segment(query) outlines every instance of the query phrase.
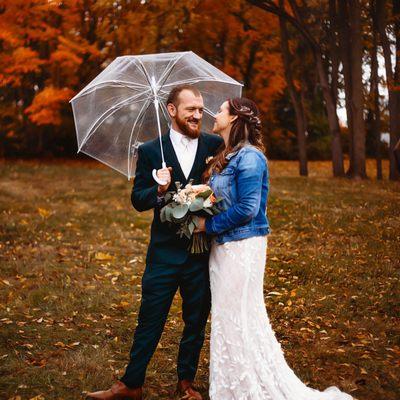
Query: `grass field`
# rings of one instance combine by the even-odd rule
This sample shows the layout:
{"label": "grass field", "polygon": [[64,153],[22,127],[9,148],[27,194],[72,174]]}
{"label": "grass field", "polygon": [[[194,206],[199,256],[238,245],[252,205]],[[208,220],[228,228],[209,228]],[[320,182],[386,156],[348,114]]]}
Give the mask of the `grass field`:
{"label": "grass field", "polygon": [[[98,163],[70,162],[45,163],[7,161],[0,166],[0,399],[81,399],[82,392],[108,387],[123,371],[127,361],[140,301],[141,277],[148,240],[151,212],[137,213],[130,204],[131,183],[114,171],[98,167]],[[268,213],[272,230],[270,237],[265,278],[265,300],[271,322],[289,364],[300,378],[309,385],[320,390],[334,384],[361,400],[395,400],[400,398],[399,282],[400,258],[400,185],[386,180],[379,182],[374,179],[360,182],[330,178],[330,164],[320,162],[310,163],[310,178],[297,177],[297,164],[290,162],[271,162],[271,193]],[[176,296],[162,339],[148,370],[146,385],[146,399],[171,399],[176,380],[176,363],[177,349],[182,329],[180,299]],[[208,339],[202,353],[197,382],[206,399],[208,386]]]}

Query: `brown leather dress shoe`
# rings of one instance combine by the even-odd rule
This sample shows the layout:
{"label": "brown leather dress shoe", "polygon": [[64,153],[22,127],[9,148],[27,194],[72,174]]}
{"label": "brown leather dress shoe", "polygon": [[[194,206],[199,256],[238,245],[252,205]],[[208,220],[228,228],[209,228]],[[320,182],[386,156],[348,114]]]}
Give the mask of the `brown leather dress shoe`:
{"label": "brown leather dress shoe", "polygon": [[194,389],[193,384],[193,382],[188,380],[180,380],[177,385],[176,394],[177,395],[179,399],[190,400],[203,400],[203,399],[200,393]]}
{"label": "brown leather dress shoe", "polygon": [[86,396],[91,399],[110,400],[127,400],[125,399],[134,400],[143,400],[142,393],[142,387],[136,388],[128,388],[122,381],[117,381],[109,390],[87,393]]}

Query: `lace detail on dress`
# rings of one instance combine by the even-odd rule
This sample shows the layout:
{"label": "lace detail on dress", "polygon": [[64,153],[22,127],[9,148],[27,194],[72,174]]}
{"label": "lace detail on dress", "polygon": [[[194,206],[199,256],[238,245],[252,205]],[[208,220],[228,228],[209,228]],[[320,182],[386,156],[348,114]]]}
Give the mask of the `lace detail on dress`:
{"label": "lace detail on dress", "polygon": [[281,346],[272,329],[265,307],[263,292],[264,271],[266,259],[267,237],[259,236],[237,241],[228,242],[220,245],[213,242],[210,255],[210,276],[212,299],[210,354],[210,400],[352,400],[352,396],[342,392],[336,387],[332,386],[322,392],[308,387],[297,377],[286,362]]}

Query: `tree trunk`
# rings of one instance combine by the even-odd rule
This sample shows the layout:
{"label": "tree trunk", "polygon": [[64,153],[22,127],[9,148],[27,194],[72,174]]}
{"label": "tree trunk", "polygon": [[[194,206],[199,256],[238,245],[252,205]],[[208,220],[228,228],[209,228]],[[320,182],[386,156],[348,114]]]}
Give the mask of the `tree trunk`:
{"label": "tree trunk", "polygon": [[332,94],[331,88],[330,88],[327,74],[323,62],[322,52],[316,51],[315,50],[314,55],[317,67],[317,70],[321,86],[327,112],[329,129],[332,135],[331,149],[332,153],[332,161],[333,175],[336,177],[344,177],[344,173],[343,154],[340,133],[340,127],[336,107],[336,103]]}
{"label": "tree trunk", "polygon": [[377,37],[377,29],[374,8],[374,1],[371,4],[371,17],[373,29],[372,32],[371,64],[370,93],[370,97],[372,100],[371,112],[372,110],[372,124],[371,128],[372,134],[375,140],[376,175],[378,180],[382,180],[383,176],[382,172],[381,135],[381,123],[379,99],[380,98],[379,91],[379,82],[378,67],[379,69],[377,54],[377,48],[378,44]]}
{"label": "tree trunk", "polygon": [[259,44],[260,43],[256,42],[252,44],[250,48],[248,60],[246,64],[244,74],[243,73],[244,85],[249,93],[252,88],[252,81],[251,79],[253,75],[253,70],[256,59],[257,53],[259,49]]}
{"label": "tree trunk", "polygon": [[336,37],[336,33],[338,30],[338,22],[336,6],[336,0],[329,0],[329,16],[330,28],[328,31],[329,44],[330,50],[331,72],[331,81],[332,95],[334,99],[336,106],[338,103],[338,80],[340,59],[339,58],[339,49]]}
{"label": "tree trunk", "polygon": [[[382,45],[385,62],[385,67],[388,90],[389,98],[388,104],[389,114],[390,138],[389,153],[389,160],[390,166],[389,175],[389,179],[394,180],[399,180],[400,175],[396,165],[396,159],[394,154],[394,150],[398,137],[400,129],[400,106],[399,95],[396,91],[396,82],[399,87],[398,77],[397,75],[397,83],[395,80],[395,76],[392,65],[390,42],[386,32],[386,0],[376,1],[376,19],[379,32],[381,47]],[[397,27],[396,34],[396,47],[398,54],[400,51],[400,41]],[[398,13],[398,0],[393,2],[393,11]],[[400,61],[400,57],[397,55],[396,70],[398,75],[400,73],[398,65]],[[395,6],[397,2],[397,7]]]}
{"label": "tree trunk", "polygon": [[[340,129],[336,106],[336,100],[333,95],[329,82],[327,70],[324,65],[323,51],[320,44],[316,41],[313,34],[309,32],[307,25],[298,14],[298,7],[296,1],[290,0],[291,7],[295,15],[295,17],[287,13],[283,8],[279,7],[271,1],[247,0],[247,2],[266,11],[282,17],[293,25],[305,39],[310,46],[314,57],[317,71],[325,103],[327,114],[329,130],[332,136],[332,161],[333,175],[336,177],[344,176],[343,156],[340,133]],[[305,6],[304,2],[301,4]]]}
{"label": "tree trunk", "polygon": [[352,176],[356,178],[366,178],[366,131],[364,117],[364,100],[362,74],[363,45],[362,40],[361,13],[361,5],[359,0],[349,0],[350,39],[352,44],[351,61],[352,87],[352,92],[351,103],[353,119],[353,156],[354,158]]}
{"label": "tree trunk", "polygon": [[395,59],[394,86],[395,106],[396,108],[394,116],[394,124],[393,135],[391,132],[390,141],[390,156],[392,161],[390,167],[390,179],[396,180],[400,180],[400,172],[398,166],[398,159],[396,159],[395,153],[398,149],[400,137],[400,0],[393,0],[393,16],[395,17],[394,24],[394,30],[396,43],[395,52],[396,57]]}
{"label": "tree trunk", "polygon": [[395,146],[394,149],[394,154],[396,162],[397,168],[397,170],[400,174],[400,138],[399,140]]}
{"label": "tree trunk", "polygon": [[[306,119],[305,112],[301,98],[294,85],[291,67],[290,53],[288,41],[288,34],[286,24],[286,22],[283,17],[279,17],[280,27],[280,38],[285,75],[289,93],[295,111],[297,136],[299,164],[299,172],[301,176],[307,176],[308,174],[307,156],[306,145]],[[281,4],[282,0],[279,0]]]}
{"label": "tree trunk", "polygon": [[345,101],[346,115],[347,119],[348,135],[349,159],[349,167],[345,174],[348,176],[352,176],[354,169],[354,138],[353,117],[351,104],[352,94],[352,84],[351,61],[351,49],[349,40],[350,34],[348,9],[346,0],[338,0],[338,25],[339,47],[340,55],[342,63],[344,81]]}

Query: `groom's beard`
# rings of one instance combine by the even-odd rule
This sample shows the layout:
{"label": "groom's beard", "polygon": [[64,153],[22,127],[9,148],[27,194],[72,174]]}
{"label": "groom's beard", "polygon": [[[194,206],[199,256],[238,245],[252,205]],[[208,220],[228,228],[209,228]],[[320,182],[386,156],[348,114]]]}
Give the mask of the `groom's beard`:
{"label": "groom's beard", "polygon": [[[176,114],[175,120],[177,125],[180,129],[183,134],[193,139],[198,138],[200,135],[201,120],[194,118],[189,118],[188,120],[182,119],[177,115]],[[195,128],[191,127],[188,122],[197,122],[197,127]]]}

